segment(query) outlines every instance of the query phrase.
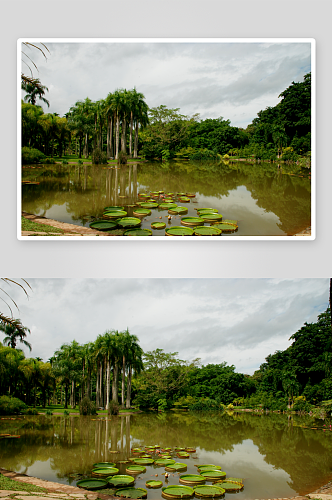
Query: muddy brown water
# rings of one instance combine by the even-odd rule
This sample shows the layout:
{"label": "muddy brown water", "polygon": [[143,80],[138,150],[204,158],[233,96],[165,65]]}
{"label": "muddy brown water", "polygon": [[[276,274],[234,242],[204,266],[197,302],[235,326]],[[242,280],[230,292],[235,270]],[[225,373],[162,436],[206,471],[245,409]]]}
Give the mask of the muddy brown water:
{"label": "muddy brown water", "polygon": [[[108,166],[77,165],[73,164],[63,165],[25,166],[22,170],[22,211],[69,223],[86,226],[93,220],[101,217],[106,206],[123,206],[130,216],[133,212],[133,207],[140,199],[137,194],[159,191],[196,194],[189,203],[182,203],[175,197],[176,204],[189,208],[187,216],[196,216],[198,207],[217,208],[224,219],[238,220],[238,231],[231,234],[223,234],[222,237],[252,236],[282,236],[296,234],[311,225],[311,182],[309,169],[302,170],[296,165],[278,165],[266,163],[255,164],[242,162],[201,163],[186,161],[176,161],[167,163],[132,163],[120,168]],[[153,209],[151,215],[144,218],[141,227],[151,229],[151,223],[160,220],[166,222],[167,226],[181,225],[181,216],[173,216],[169,223],[167,210]],[[164,236],[165,230],[155,229],[152,236]]]}
{"label": "muddy brown water", "polygon": [[[194,414],[187,412],[171,412],[161,414],[142,414],[113,417],[47,416],[3,417],[0,421],[0,434],[8,433],[21,436],[18,438],[2,438],[0,442],[0,466],[6,469],[61,483],[75,485],[80,478],[89,477],[94,463],[108,461],[116,463],[121,473],[125,473],[125,464],[120,463],[132,455],[131,448],[158,445],[162,447],[192,447],[197,450],[187,459],[180,459],[172,452],[175,460],[187,464],[187,473],[197,473],[196,464],[219,464],[228,477],[243,478],[244,490],[235,495],[239,499],[285,498],[309,493],[332,479],[332,442],[331,421],[313,420],[308,417],[288,416],[277,414]],[[165,484],[179,484],[179,474],[171,474],[167,483],[164,477],[164,467],[146,466],[146,473],[136,476],[135,487],[145,487],[146,480],[161,479]],[[161,498],[161,490],[148,489],[148,499]],[[236,494],[226,493],[228,499]]]}

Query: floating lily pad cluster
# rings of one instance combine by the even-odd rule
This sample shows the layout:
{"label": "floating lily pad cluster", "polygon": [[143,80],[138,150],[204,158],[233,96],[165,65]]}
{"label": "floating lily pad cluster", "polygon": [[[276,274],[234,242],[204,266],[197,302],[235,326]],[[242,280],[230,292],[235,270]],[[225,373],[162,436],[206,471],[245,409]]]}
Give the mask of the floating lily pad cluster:
{"label": "floating lily pad cluster", "polygon": [[[136,476],[146,472],[146,466],[165,467],[165,474],[169,472],[179,474],[179,485],[163,485],[163,481],[154,479],[146,481],[145,486],[149,489],[162,488],[162,497],[171,500],[179,498],[191,498],[195,496],[199,498],[218,498],[224,496],[225,492],[231,492],[235,493],[243,489],[242,478],[226,478],[226,472],[222,471],[220,466],[213,464],[203,464],[197,465],[197,474],[180,473],[187,471],[187,465],[171,458],[175,455],[183,459],[190,459],[190,454],[196,452],[195,448],[188,447],[184,448],[179,447],[173,448],[161,448],[155,444],[144,448],[131,448],[132,455],[126,461],[126,474],[120,474],[114,462],[100,462],[93,464],[92,477],[78,481],[77,486],[89,490],[96,490],[110,487],[115,496],[136,499],[147,498],[147,490],[143,488],[138,488],[134,486]],[[213,483],[208,486],[206,482]]]}
{"label": "floating lily pad cluster", "polygon": [[139,193],[136,205],[128,205],[128,207],[133,207],[133,215],[129,216],[124,206],[111,206],[105,207],[102,218],[89,223],[91,228],[101,231],[109,232],[115,235],[134,236],[152,236],[152,230],[140,227],[144,217],[151,215],[153,209],[157,209],[160,211],[167,210],[169,215],[179,215],[183,216],[179,226],[173,226],[166,228],[166,224],[161,221],[156,221],[151,223],[151,229],[156,230],[165,229],[165,236],[218,236],[224,233],[230,233],[235,232],[238,228],[237,220],[224,220],[222,215],[218,213],[217,209],[206,207],[197,208],[197,217],[187,216],[188,210],[187,206],[179,206],[177,202],[188,203],[197,195],[190,193],[155,191],[148,193]]}

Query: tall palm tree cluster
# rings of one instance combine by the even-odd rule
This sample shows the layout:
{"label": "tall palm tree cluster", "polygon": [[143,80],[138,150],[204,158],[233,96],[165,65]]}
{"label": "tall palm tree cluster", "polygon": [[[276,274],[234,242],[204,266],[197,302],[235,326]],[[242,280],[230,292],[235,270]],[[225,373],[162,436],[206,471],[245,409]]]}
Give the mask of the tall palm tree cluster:
{"label": "tall palm tree cluster", "polygon": [[[131,384],[133,372],[138,373],[143,369],[143,353],[136,336],[129,333],[128,329],[122,332],[114,331],[107,331],[93,342],[82,345],[75,341],[61,346],[46,364],[39,358],[25,358],[23,351],[16,348],[16,343],[20,336],[11,325],[0,327],[6,335],[3,344],[9,345],[0,345],[0,395],[12,395],[31,405],[41,404],[45,406],[47,401],[52,399],[53,403],[63,402],[66,409],[70,404],[73,408],[82,398],[87,396],[90,400],[95,401],[97,407],[104,407],[108,409],[111,401],[118,404],[120,398],[122,407],[130,408],[131,402]],[[24,343],[30,346],[24,339],[19,339]]]}
{"label": "tall palm tree cluster", "polygon": [[145,96],[134,88],[131,90],[119,89],[112,93],[109,93],[105,99],[94,102],[87,98],[83,101],[78,101],[70,109],[66,115],[70,129],[74,134],[78,142],[79,148],[79,158],[81,158],[83,146],[83,155],[88,158],[90,145],[93,149],[97,148],[103,151],[105,145],[107,158],[118,158],[120,150],[131,157],[137,158],[138,154],[138,131],[140,126],[143,127],[148,124],[148,107],[144,100]]}

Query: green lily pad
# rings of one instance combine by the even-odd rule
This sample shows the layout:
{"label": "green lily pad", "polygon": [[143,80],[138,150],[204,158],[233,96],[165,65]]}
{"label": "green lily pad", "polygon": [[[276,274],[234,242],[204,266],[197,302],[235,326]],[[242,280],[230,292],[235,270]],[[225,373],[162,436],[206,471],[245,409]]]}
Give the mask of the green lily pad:
{"label": "green lily pad", "polygon": [[139,228],[137,229],[131,229],[127,230],[124,232],[124,236],[152,236],[152,231],[148,229],[145,229]]}
{"label": "green lily pad", "polygon": [[172,215],[180,215],[188,213],[188,209],[185,207],[178,206],[174,208],[168,210],[168,213]]}
{"label": "green lily pad", "polygon": [[219,470],[215,470],[200,470],[200,474],[208,480],[213,480],[213,481],[226,478],[226,472]]}
{"label": "green lily pad", "polygon": [[203,214],[202,215],[214,213],[218,213],[218,210],[216,209],[197,209],[197,214],[199,215]]}
{"label": "green lily pad", "polygon": [[151,215],[151,210],[150,210],[146,208],[137,208],[133,211],[133,215],[136,216],[146,216]]}
{"label": "green lily pad", "polygon": [[150,481],[146,481],[145,485],[149,488],[153,488],[154,489],[162,487],[163,483],[162,481],[154,480],[148,480]]}
{"label": "green lily pad", "polygon": [[147,497],[147,492],[145,489],[141,488],[128,487],[126,488],[121,488],[116,490],[115,495],[115,496],[134,499],[142,499]]}
{"label": "green lily pad", "polygon": [[104,467],[102,468],[96,468],[92,469],[92,475],[99,476],[109,476],[114,474],[118,474],[119,470],[118,468],[114,467]]}
{"label": "green lily pad", "polygon": [[222,230],[218,228],[210,226],[204,226],[200,227],[195,227],[194,230],[194,234],[198,236],[219,236],[222,232]]}
{"label": "green lily pad", "polygon": [[163,210],[175,208],[177,207],[177,204],[172,202],[168,203],[162,203],[159,205],[159,209],[160,208]]}
{"label": "green lily pad", "polygon": [[194,193],[186,193],[186,197],[193,198],[197,195]]}
{"label": "green lily pad", "polygon": [[217,482],[216,486],[219,486],[223,488],[227,492],[233,492],[240,491],[244,487],[243,483],[232,481],[227,479],[225,480],[221,480]]}
{"label": "green lily pad", "polygon": [[159,466],[163,466],[170,465],[175,463],[175,460],[171,459],[163,459],[162,458],[155,460],[155,462],[154,463]]}
{"label": "green lily pad", "polygon": [[236,220],[223,219],[223,223],[227,223],[231,224],[238,225],[238,221]]}
{"label": "green lily pad", "polygon": [[93,468],[97,468],[110,467],[115,467],[116,464],[111,462],[98,462],[93,464]]}
{"label": "green lily pad", "polygon": [[202,218],[198,217],[182,217],[181,221],[181,225],[182,224],[186,226],[197,226],[202,225],[204,224],[204,220]]}
{"label": "green lily pad", "polygon": [[186,203],[190,202],[190,198],[186,196],[182,196],[178,198],[180,199],[179,200],[182,202],[186,202]]}
{"label": "green lily pad", "polygon": [[209,497],[217,498],[223,496],[226,490],[221,487],[214,485],[199,485],[194,487],[195,496],[199,497],[204,497],[211,498]]}
{"label": "green lily pad", "polygon": [[154,463],[154,460],[151,458],[138,458],[134,460],[134,463],[140,465],[150,465]]}
{"label": "green lily pad", "polygon": [[176,226],[172,226],[172,227],[165,229],[165,232],[166,236],[193,236],[193,231],[191,228],[187,227]]}
{"label": "green lily pad", "polygon": [[218,213],[209,213],[205,214],[200,214],[200,217],[206,222],[218,222],[222,221],[222,215]]}
{"label": "green lily pad", "polygon": [[108,482],[106,480],[94,478],[87,478],[82,480],[81,480],[76,483],[76,486],[89,490],[97,490],[105,488],[108,486]]}
{"label": "green lily pad", "polygon": [[225,223],[224,221],[221,223],[214,223],[213,226],[219,229],[224,233],[231,232],[235,232],[238,228],[238,226],[233,224],[227,223]]}
{"label": "green lily pad", "polygon": [[89,227],[100,231],[106,231],[114,229],[118,226],[117,222],[113,221],[109,221],[104,219],[102,220],[97,220],[89,224]]}
{"label": "green lily pad", "polygon": [[127,475],[117,475],[115,476],[111,476],[107,478],[106,478],[109,484],[115,487],[119,487],[123,486],[123,487],[127,486],[131,486],[135,482],[135,478],[131,476]]}
{"label": "green lily pad", "polygon": [[124,209],[124,207],[116,206],[109,206],[104,208],[104,212],[109,211],[123,211]]}
{"label": "green lily pad", "polygon": [[144,473],[146,472],[146,468],[144,466],[140,465],[131,465],[126,468],[126,472],[129,474],[137,474]]}
{"label": "green lily pad", "polygon": [[135,227],[140,226],[142,221],[139,218],[135,217],[125,217],[118,221],[118,224],[122,227]]}
{"label": "green lily pad", "polygon": [[127,214],[127,212],[125,211],[116,210],[114,211],[107,211],[103,213],[103,217],[106,218],[121,218],[126,216]]}
{"label": "green lily pad", "polygon": [[184,463],[176,462],[176,463],[168,465],[165,468],[166,471],[171,472],[183,472],[187,470],[187,465]]}
{"label": "green lily pad", "polygon": [[194,474],[188,474],[184,475],[181,475],[179,478],[180,483],[185,484],[200,484],[205,482],[207,480],[202,475]]}
{"label": "green lily pad", "polygon": [[146,209],[152,208],[156,208],[158,207],[158,203],[157,203],[153,201],[151,202],[141,202],[140,205],[142,208],[148,208]]}
{"label": "green lily pad", "polygon": [[144,193],[139,193],[138,196],[142,198],[147,198],[151,195]]}
{"label": "green lily pad", "polygon": [[164,229],[166,226],[166,224],[162,222],[152,222],[151,225],[152,228],[155,229]]}
{"label": "green lily pad", "polygon": [[199,471],[202,472],[213,470],[221,470],[221,467],[216,465],[199,465],[198,468]]}
{"label": "green lily pad", "polygon": [[191,498],[194,494],[194,490],[191,487],[183,485],[170,485],[163,488],[162,489],[162,496],[167,499],[187,498]]}
{"label": "green lily pad", "polygon": [[196,449],[195,448],[187,447],[185,449],[186,452],[191,453],[195,453],[196,451]]}

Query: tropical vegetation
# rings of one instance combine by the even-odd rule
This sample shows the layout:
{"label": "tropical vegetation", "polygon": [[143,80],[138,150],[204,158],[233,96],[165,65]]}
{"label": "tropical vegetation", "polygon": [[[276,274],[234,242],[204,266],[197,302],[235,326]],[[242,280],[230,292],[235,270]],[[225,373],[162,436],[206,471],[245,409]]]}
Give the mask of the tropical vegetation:
{"label": "tropical vegetation", "polygon": [[[278,161],[299,161],[304,159],[310,161],[311,141],[311,72],[303,76],[303,82],[294,82],[278,96],[281,100],[277,105],[258,112],[257,117],[245,128],[231,126],[230,120],[221,117],[201,120],[198,114],[191,116],[182,115],[179,108],[169,109],[164,104],[150,109],[146,103],[144,95],[135,89],[116,89],[104,98],[94,102],[88,97],[75,103],[62,118],[56,113],[44,113],[41,103],[49,105],[49,101],[45,97],[45,92],[49,90],[39,82],[22,81],[22,88],[26,93],[22,102],[22,147],[33,149],[31,161],[40,162],[44,157],[38,157],[36,150],[47,157],[62,158],[64,154],[74,154],[79,158],[91,158],[98,163],[104,163],[111,158],[118,159],[120,152],[132,158],[160,159],[167,160],[175,158],[202,160],[219,159],[226,155],[235,158],[249,158],[257,160]],[[25,157],[29,154],[26,148]]]}

